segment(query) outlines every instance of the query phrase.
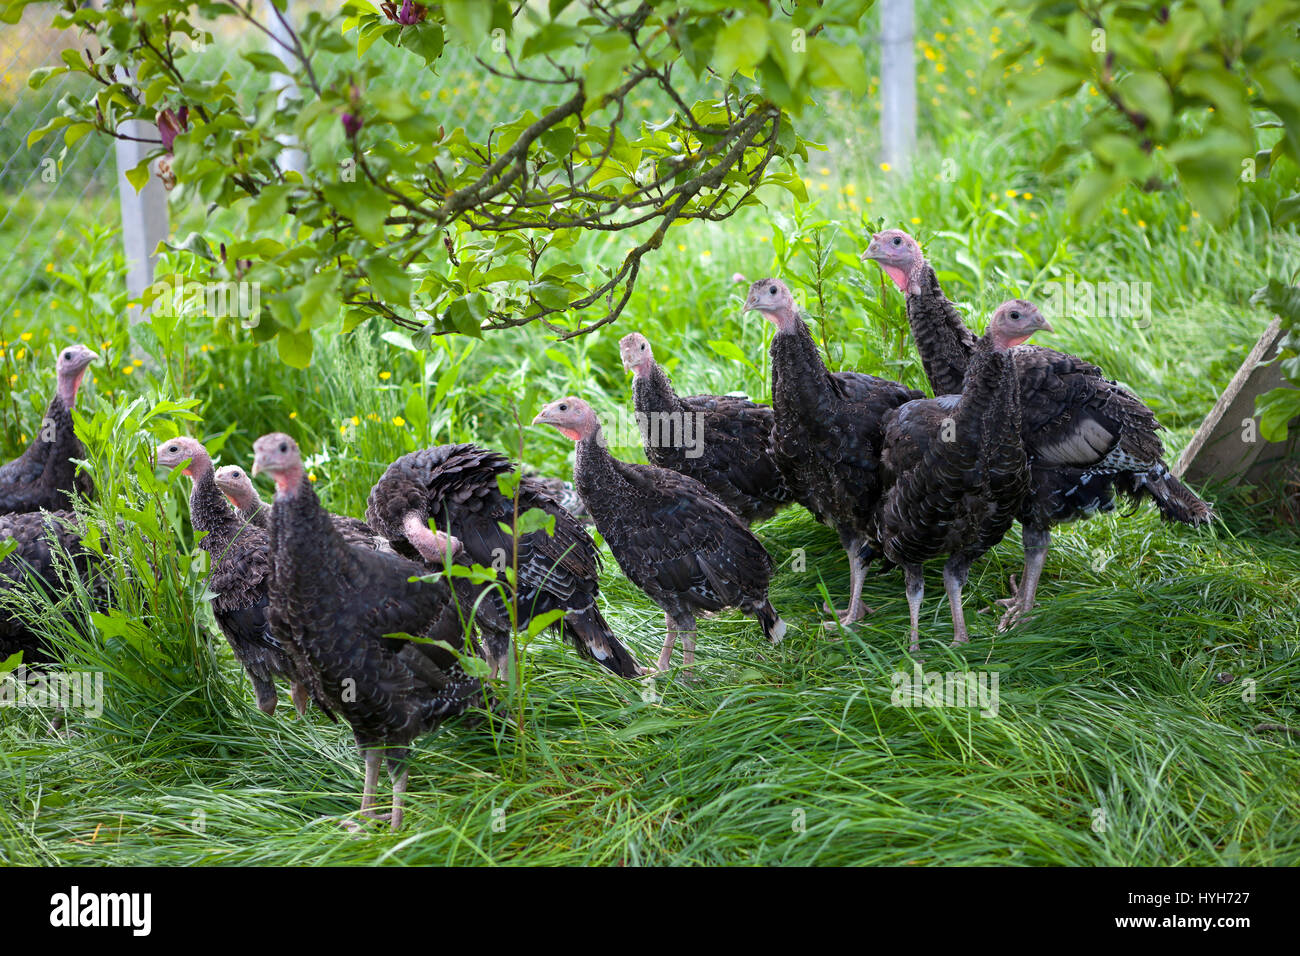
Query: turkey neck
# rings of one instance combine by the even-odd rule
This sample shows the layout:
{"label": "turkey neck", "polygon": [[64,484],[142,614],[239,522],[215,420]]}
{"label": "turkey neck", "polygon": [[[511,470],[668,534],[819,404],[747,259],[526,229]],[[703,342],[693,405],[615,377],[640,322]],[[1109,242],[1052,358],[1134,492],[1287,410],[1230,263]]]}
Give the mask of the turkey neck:
{"label": "turkey neck", "polygon": [[84,450],[76,436],[70,412],[63,399],[56,394],[48,406],[45,420],[41,426],[42,433],[37,441],[44,441],[44,434],[47,428],[53,427],[53,438],[50,442],[45,465],[45,474],[54,487],[73,487],[76,467],[70,459],[84,457]]}
{"label": "turkey neck", "polygon": [[816,411],[828,397],[843,398],[842,392],[825,366],[810,330],[802,318],[796,316],[788,329],[778,329],[770,347],[773,375],[773,403],[776,410],[794,411],[802,419]]}
{"label": "turkey neck", "polygon": [[328,512],[323,509],[312,486],[304,478],[293,493],[277,493],[271,513],[271,523],[276,550],[288,550],[300,559],[294,563],[304,573],[318,573],[321,568],[341,568],[348,559],[350,550],[334,527]]}
{"label": "turkey neck", "polygon": [[997,450],[1015,447],[1024,459],[1021,441],[1021,411],[1019,395],[1019,381],[1012,350],[995,350],[987,337],[976,341],[959,403],[954,413],[955,430],[959,443],[978,448],[983,459],[992,458]]}
{"label": "turkey neck", "polygon": [[591,435],[577,441],[574,471],[574,485],[592,517],[600,523],[602,506],[605,502],[615,500],[611,492],[624,482],[614,466],[614,461],[604,444],[600,426],[598,425]]}
{"label": "turkey neck", "polygon": [[651,363],[650,371],[643,375],[636,375],[633,382],[634,404],[637,411],[684,411],[684,405],[675,392],[667,375],[658,363]]}
{"label": "turkey neck", "polygon": [[234,537],[240,524],[239,519],[216,485],[213,468],[209,462],[194,479],[190,502],[191,522],[195,530],[207,533],[200,546],[213,554],[219,554]]}
{"label": "turkey neck", "polygon": [[944,294],[933,268],[927,263],[923,263],[916,278],[917,293],[909,291],[906,298],[907,318],[927,376],[936,395],[961,393],[963,381],[976,340],[965,325],[958,310]]}

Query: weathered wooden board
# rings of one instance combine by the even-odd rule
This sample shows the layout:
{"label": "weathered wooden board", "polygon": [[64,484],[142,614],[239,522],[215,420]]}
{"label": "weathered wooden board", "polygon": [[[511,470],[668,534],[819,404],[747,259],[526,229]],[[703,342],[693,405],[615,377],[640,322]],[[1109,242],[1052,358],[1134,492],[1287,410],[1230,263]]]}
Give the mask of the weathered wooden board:
{"label": "weathered wooden board", "polygon": [[1274,480],[1285,463],[1300,461],[1296,451],[1299,420],[1292,422],[1290,438],[1283,442],[1267,442],[1259,434],[1254,402],[1258,396],[1282,384],[1284,379],[1278,365],[1270,364],[1276,356],[1282,335],[1280,319],[1275,318],[1261,336],[1229,384],[1222,393],[1173,468],[1174,474],[1195,484],[1209,480],[1235,485],[1240,483],[1261,484]]}

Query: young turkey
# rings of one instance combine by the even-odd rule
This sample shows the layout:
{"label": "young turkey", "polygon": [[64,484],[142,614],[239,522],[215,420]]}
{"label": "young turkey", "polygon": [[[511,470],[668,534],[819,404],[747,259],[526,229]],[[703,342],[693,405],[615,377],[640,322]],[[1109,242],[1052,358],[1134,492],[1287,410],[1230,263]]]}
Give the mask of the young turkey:
{"label": "young turkey", "polygon": [[[501,493],[497,478],[514,474],[514,465],[502,454],[469,443],[431,447],[405,455],[391,464],[370,492],[366,520],[390,541],[398,553],[439,566],[443,563],[428,521],[462,541],[468,561],[497,569],[504,584],[506,567],[515,566],[514,538],[505,528],[514,526],[515,500]],[[554,500],[536,478],[522,477],[519,487],[518,514],[537,508],[555,517],[554,535],[541,528],[521,535],[518,542],[518,626],[524,630],[535,616],[557,609],[566,611],[564,618],[551,627],[583,653],[619,676],[632,678],[643,672],[635,657],[610,630],[597,605],[600,562],[594,542],[571,512]],[[499,671],[508,648],[492,640],[488,648],[494,671]],[[488,598],[501,614],[506,613],[500,590],[492,586]]]}
{"label": "young turkey", "polygon": [[757,618],[770,642],[780,642],[786,628],[766,596],[772,568],[770,556],[741,520],[698,481],[674,471],[615,460],[604,446],[596,413],[580,398],[565,398],[545,406],[532,423],[553,425],[566,437],[577,442],[574,483],[624,574],[666,612],[667,637],[657,664],[660,671],[667,670],[678,635],[683,639],[687,678],[694,659],[696,615],[736,607]]}
{"label": "young turkey", "polygon": [[0,467],[0,514],[12,512],[30,512],[45,509],[53,510],[70,508],[74,492],[88,498],[93,494],[93,483],[87,474],[78,472],[74,460],[86,458],[85,449],[75,434],[71,414],[86,369],[98,356],[84,345],[70,345],[61,352],[56,363],[57,387],[37,434],[25,452],[18,458]]}
{"label": "young turkey", "polygon": [[794,499],[772,456],[770,445],[773,416],[772,408],[735,396],[698,395],[678,397],[662,367],[655,362],[651,345],[641,333],[629,333],[619,342],[624,369],[633,373],[634,404],[647,458],[651,464],[678,472],[699,481],[747,524],[765,520]]}
{"label": "young turkey", "polygon": [[961,395],[911,401],[886,415],[882,459],[886,490],[881,499],[877,533],[884,555],[904,569],[911,622],[911,650],[919,647],[919,615],[923,592],[922,564],[926,559],[947,556],[943,574],[954,626],[954,646],[968,641],[961,596],[970,565],[1004,536],[1023,504],[1030,477],[1022,439],[1018,381],[1011,346],[1036,331],[1052,328],[1031,304],[1014,299],[997,308],[985,336],[976,343]]}
{"label": "young turkey", "polygon": [[[322,506],[305,474],[297,444],[289,436],[279,433],[262,436],[254,445],[253,474],[268,473],[276,483],[269,540],[272,558],[269,616],[272,634],[294,655],[299,671],[310,675],[313,691],[350,724],[366,764],[361,814],[401,828],[410,742],[485,699],[481,682],[466,675],[454,654],[437,644],[410,641],[391,635],[406,634],[464,649],[473,623],[446,578],[423,580],[425,566],[396,555],[347,544]],[[382,816],[373,810],[380,763],[385,757],[394,782],[392,812]],[[436,534],[429,546],[440,550],[439,565],[458,543]]]}
{"label": "young turkey", "polygon": [[[270,508],[261,498],[247,473],[237,465],[228,465],[215,470],[216,485],[246,523],[265,530],[269,528]],[[391,551],[391,546],[384,537],[378,534],[366,523],[353,517],[331,513],[331,520],[346,542],[352,545],[380,550]]]}
{"label": "young turkey", "polygon": [[[1019,378],[1024,442],[1030,465],[1030,492],[1019,518],[1023,527],[1025,566],[1019,587],[1012,578],[1012,598],[999,602],[1009,606],[1000,626],[1008,629],[1031,612],[1054,525],[1113,510],[1117,493],[1137,504],[1149,497],[1165,520],[1197,525],[1213,518],[1212,507],[1174,477],[1163,460],[1164,450],[1157,432],[1162,428],[1151,411],[1129,391],[1106,379],[1101,369],[1076,357],[1039,346],[1017,345],[1013,351]],[[909,320],[927,374],[937,395],[959,391],[975,340],[943,293],[914,239],[898,229],[876,234],[862,257],[876,261],[905,293]]]}
{"label": "young turkey", "polygon": [[872,521],[881,491],[879,457],[885,413],[923,395],[887,379],[862,374],[836,375],[827,371],[809,329],[798,314],[789,289],[779,279],[769,278],[752,284],[744,308],[761,312],[777,328],[771,346],[774,421],[771,440],[774,459],[798,500],[820,521],[835,529],[848,556],[851,572],[849,607],[838,619],[845,626],[861,619],[868,610],[861,597],[867,564],[879,551],[871,537]]}
{"label": "young turkey", "polygon": [[214,477],[217,487],[244,521],[258,528],[268,529],[270,520],[270,507],[261,498],[248,474],[239,465],[226,465],[216,470]]}
{"label": "young turkey", "polygon": [[198,545],[211,556],[206,589],[213,593],[212,611],[221,631],[252,684],[258,708],[270,716],[277,706],[276,678],[282,678],[290,682],[291,698],[300,716],[305,712],[310,696],[307,680],[297,669],[291,655],[270,632],[267,614],[270,581],[269,542],[266,530],[249,524],[234,511],[216,485],[211,459],[203,445],[193,438],[178,437],[162,443],[156,450],[156,462],[161,467],[171,469],[184,464],[182,473],[191,478],[190,519],[195,532],[204,534]]}
{"label": "young turkey", "polygon": [[[98,556],[82,546],[82,519],[71,511],[39,511],[0,515],[0,554],[4,554],[4,545],[11,540],[15,548],[0,560],[0,594],[33,588],[52,601],[59,601],[75,588],[72,574],[88,589],[95,606],[102,607],[106,599],[105,582],[98,572]],[[0,662],[21,651],[25,666],[52,662],[54,658],[45,628],[37,626],[18,608],[6,600],[0,602]]]}

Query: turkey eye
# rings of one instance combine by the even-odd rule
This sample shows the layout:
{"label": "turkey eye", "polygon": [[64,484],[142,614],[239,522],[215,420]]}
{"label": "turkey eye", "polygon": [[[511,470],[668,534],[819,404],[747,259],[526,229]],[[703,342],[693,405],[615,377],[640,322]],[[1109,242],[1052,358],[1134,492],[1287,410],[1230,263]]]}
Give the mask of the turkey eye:
{"label": "turkey eye", "polygon": [[279,447],[279,451],[282,453],[287,453],[287,445],[282,443]]}
{"label": "turkey eye", "polygon": [[644,351],[646,347],[644,343],[640,346],[640,350]]}
{"label": "turkey eye", "polygon": [[775,286],[771,286],[769,289],[769,294],[774,295],[778,292]]}
{"label": "turkey eye", "polygon": [[178,447],[173,445],[169,447],[168,451],[174,453],[178,451]]}
{"label": "turkey eye", "polygon": [[1010,318],[1013,320],[1020,320],[1021,316],[1020,312],[1013,310],[1010,314]]}
{"label": "turkey eye", "polygon": [[560,412],[561,411],[567,411],[567,405],[563,404],[562,403],[559,407]]}
{"label": "turkey eye", "polygon": [[71,357],[71,353],[69,352],[65,352],[63,356],[64,359],[70,359]]}
{"label": "turkey eye", "polygon": [[892,243],[896,246],[901,245],[901,238],[896,236],[892,239]]}

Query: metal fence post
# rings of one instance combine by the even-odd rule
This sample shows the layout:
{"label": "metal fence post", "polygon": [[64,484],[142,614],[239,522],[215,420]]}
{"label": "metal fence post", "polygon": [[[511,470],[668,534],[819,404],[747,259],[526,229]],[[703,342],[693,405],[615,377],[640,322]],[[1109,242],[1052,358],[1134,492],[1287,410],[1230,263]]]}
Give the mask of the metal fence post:
{"label": "metal fence post", "polygon": [[[278,14],[273,7],[274,0],[266,0],[268,30],[272,33],[269,42],[270,51],[285,64],[287,70],[292,70],[297,61],[289,54],[290,34],[287,24],[291,21],[290,0],[284,0],[284,10]],[[304,174],[306,167],[306,153],[298,147],[296,139],[288,134],[277,138],[285,148],[278,157],[278,164],[282,170]],[[283,110],[288,102],[299,99],[299,87],[290,72],[273,74],[270,80],[271,88],[279,91],[277,103]]]}
{"label": "metal fence post", "polygon": [[916,142],[916,117],[917,109],[914,48],[914,0],[880,0],[881,46],[881,121],[882,161],[896,168],[904,169],[914,153]]}
{"label": "metal fence post", "polygon": [[[115,144],[119,200],[127,274],[127,289],[131,298],[138,299],[153,281],[157,245],[167,238],[169,231],[166,192],[157,174],[151,175],[143,189],[137,192],[125,174],[140,163],[152,148],[152,144],[136,140],[157,137],[157,129],[140,120],[130,120],[120,125],[118,133],[137,139],[116,139]],[[144,319],[144,310],[133,305],[130,309],[130,322],[134,324]]]}

